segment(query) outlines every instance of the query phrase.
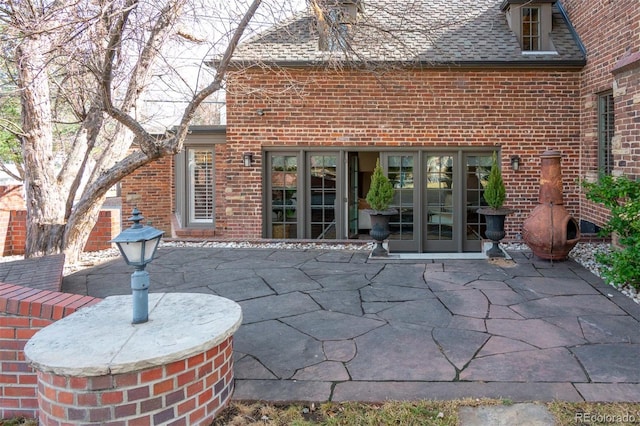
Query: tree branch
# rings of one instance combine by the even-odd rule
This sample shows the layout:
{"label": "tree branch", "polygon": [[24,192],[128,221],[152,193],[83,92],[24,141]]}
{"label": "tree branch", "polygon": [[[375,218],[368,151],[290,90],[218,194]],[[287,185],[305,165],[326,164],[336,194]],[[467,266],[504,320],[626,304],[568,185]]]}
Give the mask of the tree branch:
{"label": "tree branch", "polygon": [[220,89],[223,81],[226,77],[227,70],[237,47],[242,37],[248,26],[262,2],[261,0],[254,0],[244,15],[234,33],[221,59],[216,68],[216,74],[212,83],[207,86],[196,94],[191,102],[186,107],[176,133],[176,136],[172,147],[165,143],[165,147],[170,149],[171,152],[176,153],[180,151],[187,134],[190,123],[199,105],[208,97]]}
{"label": "tree branch", "polygon": [[[111,78],[105,81],[105,88],[108,92],[105,108],[108,114],[132,131],[137,138],[141,150],[152,156],[156,156],[159,149],[155,142],[155,138],[149,134],[143,126],[127,112],[134,106],[140,94],[146,85],[147,75],[161,48],[177,19],[185,3],[185,0],[170,1],[159,13],[159,17],[153,27],[131,75],[125,96],[120,108],[116,108],[113,104],[111,96]],[[113,38],[119,43],[122,41],[121,36]],[[112,71],[113,64],[109,64],[110,71],[109,78]],[[109,61],[113,62],[114,56],[110,55]]]}

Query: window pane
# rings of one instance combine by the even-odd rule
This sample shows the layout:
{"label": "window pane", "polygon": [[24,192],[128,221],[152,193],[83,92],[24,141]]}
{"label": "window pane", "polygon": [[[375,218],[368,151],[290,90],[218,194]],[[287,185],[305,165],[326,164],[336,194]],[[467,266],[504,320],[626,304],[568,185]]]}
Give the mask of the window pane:
{"label": "window pane", "polygon": [[309,176],[310,192],[311,234],[311,238],[324,239],[337,239],[336,226],[335,204],[337,191],[336,181],[337,177],[337,155],[311,155],[309,159],[310,163]]}
{"label": "window pane", "polygon": [[455,212],[453,202],[453,190],[452,186],[454,173],[454,160],[453,156],[447,155],[440,155],[438,156],[428,156],[426,160],[426,185],[427,235],[427,240],[434,240],[449,241],[453,240],[453,234],[454,216]]}
{"label": "window pane", "polygon": [[271,158],[271,218],[271,232],[272,238],[297,238],[297,210],[298,205],[297,196],[298,172],[297,161],[297,156],[293,155],[272,155]]}
{"label": "window pane", "polygon": [[523,51],[531,51],[540,50],[540,8],[533,8],[523,7],[522,10],[522,23],[521,23]]}
{"label": "window pane", "polygon": [[414,240],[414,204],[413,200],[414,188],[414,155],[390,155],[387,159],[387,168],[388,172],[387,176],[391,182],[394,188],[394,197],[390,207],[397,210],[397,214],[391,215],[389,224],[391,233],[389,239],[398,240]]}
{"label": "window pane", "polygon": [[601,173],[611,174],[614,164],[612,150],[612,141],[614,134],[615,127],[614,104],[613,94],[610,92],[599,96],[598,107],[598,140],[599,144],[598,151],[598,166]]}
{"label": "window pane", "polygon": [[484,234],[486,230],[485,217],[477,212],[478,209],[487,205],[484,199],[484,189],[487,183],[492,163],[492,155],[486,155],[468,156],[466,167],[466,223],[467,221],[466,236],[467,240],[479,240],[486,238]]}

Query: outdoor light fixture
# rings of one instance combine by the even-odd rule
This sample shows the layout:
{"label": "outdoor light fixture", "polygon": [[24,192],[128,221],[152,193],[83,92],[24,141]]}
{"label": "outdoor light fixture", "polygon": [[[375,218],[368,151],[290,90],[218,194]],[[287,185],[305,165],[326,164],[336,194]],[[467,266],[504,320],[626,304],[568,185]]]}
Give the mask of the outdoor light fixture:
{"label": "outdoor light fixture", "polygon": [[511,155],[510,161],[512,170],[517,171],[519,170],[520,162],[520,157],[516,155],[512,156]]}
{"label": "outdoor light fixture", "polygon": [[139,210],[135,207],[129,220],[134,224],[129,228],[123,231],[111,241],[117,245],[126,263],[136,268],[131,277],[131,284],[133,300],[133,324],[143,323],[148,321],[148,299],[149,277],[148,273],[144,270],[147,264],[152,261],[164,232],[149,226],[140,224],[140,221],[144,219]]}
{"label": "outdoor light fixture", "polygon": [[245,167],[250,167],[252,166],[253,158],[253,153],[244,153],[243,156],[243,163]]}

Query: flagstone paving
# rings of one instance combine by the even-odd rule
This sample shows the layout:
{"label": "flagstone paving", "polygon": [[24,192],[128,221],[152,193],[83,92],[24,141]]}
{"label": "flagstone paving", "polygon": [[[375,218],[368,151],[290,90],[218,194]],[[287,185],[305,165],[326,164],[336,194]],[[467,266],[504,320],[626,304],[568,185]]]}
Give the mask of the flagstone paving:
{"label": "flagstone paving", "polygon": [[[574,262],[549,262],[534,258],[530,252],[511,253],[514,262],[493,263],[486,260],[427,260],[396,263],[368,259],[368,253],[355,251],[191,248],[162,248],[149,268],[152,292],[193,292],[219,295],[237,301],[243,309],[243,324],[234,336],[236,390],[235,400],[302,401],[350,400],[367,401],[494,397],[518,401],[545,400],[588,401],[640,401],[640,307]],[[121,259],[67,276],[63,282],[63,291],[100,297],[130,293],[129,282],[130,270]]]}

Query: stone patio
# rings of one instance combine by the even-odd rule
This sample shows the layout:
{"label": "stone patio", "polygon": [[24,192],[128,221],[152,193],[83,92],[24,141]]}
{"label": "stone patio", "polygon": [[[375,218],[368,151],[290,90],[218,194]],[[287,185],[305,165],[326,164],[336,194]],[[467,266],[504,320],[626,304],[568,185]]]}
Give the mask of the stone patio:
{"label": "stone patio", "polygon": [[[367,401],[464,398],[469,397],[509,398],[514,401],[546,401],[556,399],[570,401],[640,401],[640,307],[573,261],[552,263],[534,258],[530,252],[510,252],[514,261],[495,263],[484,260],[415,260],[389,263],[370,260],[367,252],[357,251],[202,248],[162,248],[149,268],[152,292],[193,292],[219,295],[237,301],[243,309],[244,321],[234,338],[236,390],[233,399],[279,401]],[[100,297],[130,293],[129,281],[132,270],[121,259],[64,277],[63,291]]]}

